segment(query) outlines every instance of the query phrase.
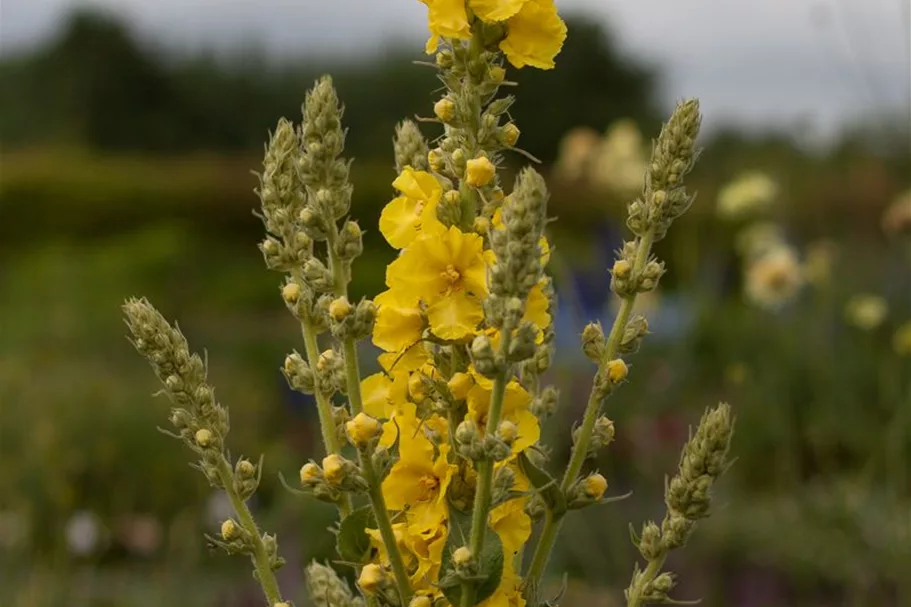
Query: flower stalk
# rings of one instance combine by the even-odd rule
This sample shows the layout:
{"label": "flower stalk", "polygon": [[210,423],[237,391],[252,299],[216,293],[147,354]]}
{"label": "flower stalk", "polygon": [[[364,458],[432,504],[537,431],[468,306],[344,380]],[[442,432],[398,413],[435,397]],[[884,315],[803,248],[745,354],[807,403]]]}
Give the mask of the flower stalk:
{"label": "flower stalk", "polygon": [[280,590],[274,573],[272,564],[260,532],[251,512],[245,501],[238,494],[234,488],[235,484],[234,472],[226,458],[222,457],[218,467],[218,473],[240,524],[246,532],[245,536],[250,538],[252,545],[251,558],[254,564],[255,577],[259,582],[269,606],[282,602]]}
{"label": "flower stalk", "polygon": [[[684,191],[683,178],[692,168],[696,158],[695,140],[700,124],[698,102],[693,100],[680,103],[655,142],[642,197],[629,205],[628,225],[637,238],[625,244],[612,268],[611,289],[621,298],[621,304],[605,343],[599,326],[595,332],[600,338],[586,345],[591,347],[585,353],[598,363],[581,427],[575,439],[570,459],[560,484],[560,491],[566,496],[577,480],[585,461],[590,455],[592,436],[604,401],[616,385],[626,378],[627,367],[619,356],[623,351],[634,351],[648,326],[631,327],[631,316],[638,294],[654,290],[664,270],[664,266],[650,257],[652,244],[664,236],[671,223],[688,209],[694,199]],[[540,584],[567,510],[555,511],[548,507],[543,528],[530,563],[525,582],[527,589],[532,590]],[[611,373],[612,366],[623,373]]]}

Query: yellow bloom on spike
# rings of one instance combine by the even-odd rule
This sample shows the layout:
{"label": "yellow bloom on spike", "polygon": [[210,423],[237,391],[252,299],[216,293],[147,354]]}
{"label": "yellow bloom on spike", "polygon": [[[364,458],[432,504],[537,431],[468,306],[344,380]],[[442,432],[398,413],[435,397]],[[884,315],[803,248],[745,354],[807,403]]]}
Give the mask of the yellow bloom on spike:
{"label": "yellow bloom on spike", "polygon": [[464,0],[421,0],[428,8],[428,25],[431,35],[425,46],[425,52],[429,54],[436,52],[440,37],[460,39],[467,39],[471,36],[465,4]]}
{"label": "yellow bloom on spike", "polygon": [[424,317],[414,298],[405,297],[396,292],[389,290],[376,296],[373,301],[377,307],[377,314],[372,336],[374,345],[387,352],[400,352],[420,341],[425,323]]}
{"label": "yellow bloom on spike", "polygon": [[[516,381],[512,380],[507,385],[503,403],[502,419],[510,421],[517,426],[518,434],[512,445],[512,453],[518,453],[537,443],[540,437],[540,429],[537,417],[528,408],[532,399],[530,394]],[[467,417],[473,421],[483,430],[486,426],[493,386],[492,381],[478,374],[474,374],[476,385],[469,391],[467,399],[468,405],[468,412]]]}
{"label": "yellow bloom on spike", "polygon": [[471,9],[482,21],[489,22],[500,22],[505,21],[517,14],[528,0],[469,0],[468,4]]}
{"label": "yellow bloom on spike", "polygon": [[453,225],[449,230],[435,235],[423,235],[414,240],[387,269],[387,284],[403,306],[415,306],[422,301],[427,307],[426,313],[431,331],[441,339],[458,340],[470,336],[483,318],[481,299],[487,295],[487,270],[483,253],[483,238],[476,234],[464,233]]}
{"label": "yellow bloom on spike", "polygon": [[561,49],[567,34],[566,25],[558,15],[553,0],[529,0],[522,5],[520,11],[507,21],[507,35],[499,46],[511,64],[517,68],[528,66],[544,69],[551,69],[555,66],[554,59]]}
{"label": "yellow bloom on spike", "polygon": [[445,442],[439,445],[439,454],[434,458],[434,446],[424,434],[421,423],[414,414],[404,409],[395,418],[399,431],[399,458],[383,481],[382,490],[389,510],[407,510],[408,527],[420,532],[434,529],[448,519],[448,507],[446,499],[446,492],[456,467],[448,462],[449,445]]}
{"label": "yellow bloom on spike", "polygon": [[382,234],[390,245],[398,249],[408,246],[418,234],[424,231],[432,231],[445,229],[436,219],[436,209],[442,194],[442,187],[433,175],[424,171],[416,171],[410,167],[406,167],[392,184],[402,195],[394,199],[385,206],[381,214],[379,225]]}
{"label": "yellow bloom on spike", "polygon": [[[511,557],[520,551],[521,547],[529,540],[532,528],[531,519],[525,510],[529,497],[519,497],[503,503],[491,510],[490,517],[491,528],[497,533],[503,546],[504,555],[508,564],[512,562]],[[530,490],[530,483],[514,462],[497,464],[497,467],[504,466],[509,466],[515,474],[515,482],[512,489],[521,492]]]}

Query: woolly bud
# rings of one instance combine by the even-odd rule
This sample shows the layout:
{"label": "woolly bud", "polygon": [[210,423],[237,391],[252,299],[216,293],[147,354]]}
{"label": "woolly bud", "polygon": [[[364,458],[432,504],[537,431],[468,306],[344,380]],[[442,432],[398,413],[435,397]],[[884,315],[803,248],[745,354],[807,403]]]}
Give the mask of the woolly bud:
{"label": "woolly bud", "polygon": [[409,166],[418,171],[427,170],[428,166],[428,146],[416,123],[410,120],[404,120],[395,127],[394,150],[396,169],[397,173],[401,174],[405,167]]}
{"label": "woolly bud", "polygon": [[584,354],[593,362],[600,363],[605,354],[605,350],[606,340],[601,325],[597,321],[586,325],[582,333],[582,349]]}
{"label": "woolly bud", "polygon": [[468,184],[475,187],[483,187],[492,181],[496,172],[496,167],[485,155],[468,160],[466,166],[467,173],[465,179]]}
{"label": "woolly bud", "polygon": [[291,388],[298,391],[308,394],[314,393],[315,380],[314,375],[308,363],[304,360],[300,354],[295,351],[286,357],[282,370]]}

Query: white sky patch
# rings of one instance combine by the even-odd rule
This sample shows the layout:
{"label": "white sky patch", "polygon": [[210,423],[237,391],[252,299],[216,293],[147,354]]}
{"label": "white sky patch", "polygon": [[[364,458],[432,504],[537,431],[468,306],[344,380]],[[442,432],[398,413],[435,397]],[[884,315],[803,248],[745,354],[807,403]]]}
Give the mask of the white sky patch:
{"label": "white sky patch", "polygon": [[[662,68],[662,98],[667,105],[684,96],[699,96],[710,126],[723,122],[758,128],[781,127],[800,122],[812,130],[829,133],[845,122],[860,116],[873,117],[886,108],[911,113],[911,65],[907,0],[761,0],[757,2],[722,0],[556,0],[561,13],[584,12],[604,21],[618,36],[624,51],[648,57]],[[106,6],[126,16],[143,37],[166,47],[190,52],[206,49],[230,52],[239,48],[260,48],[274,57],[371,56],[395,41],[420,45],[426,34],[425,8],[415,0],[123,0],[2,0],[0,50],[35,44],[54,31],[70,6],[90,4]]]}

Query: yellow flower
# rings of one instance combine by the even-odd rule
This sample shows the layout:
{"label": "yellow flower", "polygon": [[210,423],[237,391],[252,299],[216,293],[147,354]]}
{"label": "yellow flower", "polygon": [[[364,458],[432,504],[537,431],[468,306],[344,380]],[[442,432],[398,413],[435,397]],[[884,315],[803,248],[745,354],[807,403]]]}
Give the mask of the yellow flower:
{"label": "yellow flower", "polygon": [[509,19],[517,14],[528,0],[469,0],[468,4],[471,9],[482,21],[489,22],[501,22]]}
{"label": "yellow flower", "polygon": [[870,294],[859,294],[851,298],[846,305],[845,313],[849,321],[856,327],[870,332],[880,326],[888,315],[888,304],[882,297]]}
{"label": "yellow flower", "polygon": [[458,39],[467,39],[471,36],[465,4],[464,0],[421,0],[428,8],[428,25],[431,35],[425,46],[425,52],[429,54],[436,52],[440,36]]}
{"label": "yellow flower", "polygon": [[483,253],[483,238],[476,234],[463,233],[453,225],[449,230],[436,235],[421,235],[394,261],[387,267],[387,284],[396,295],[400,303],[406,306],[416,306],[419,301],[428,306],[426,312],[432,333],[443,339],[458,340],[470,336],[483,318],[481,299],[487,295],[486,276],[487,270]]}
{"label": "yellow flower", "polygon": [[[512,380],[507,385],[505,393],[501,415],[501,420],[508,420],[517,426],[518,434],[512,445],[512,453],[518,453],[535,444],[540,439],[540,430],[538,419],[528,408],[532,399],[529,393],[516,381]],[[473,421],[483,431],[486,427],[493,386],[492,381],[478,374],[474,374],[476,385],[469,391],[467,399],[468,405],[467,417]]]}
{"label": "yellow flower", "polygon": [[394,373],[412,371],[422,366],[431,357],[422,342],[418,342],[401,352],[389,352],[379,355],[378,360],[381,367],[388,373]]}
{"label": "yellow flower", "polygon": [[453,397],[457,400],[464,400],[474,384],[474,382],[470,374],[462,372],[457,372],[451,377],[447,383],[449,389]]}
{"label": "yellow flower", "polygon": [[482,187],[491,182],[496,172],[496,166],[485,156],[478,156],[467,161],[466,166],[466,182],[470,185],[477,187]]}
{"label": "yellow flower", "polygon": [[555,66],[554,59],[561,49],[567,34],[566,25],[558,15],[553,0],[528,0],[515,15],[507,21],[507,35],[499,46],[514,67],[521,68],[527,65],[543,69],[551,69]]}
{"label": "yellow flower", "polygon": [[[525,510],[529,497],[519,497],[503,503],[491,510],[490,517],[490,526],[498,535],[503,546],[504,555],[507,563],[512,564],[512,556],[518,553],[530,537],[532,528],[531,519]],[[530,483],[514,462],[496,464],[499,466],[509,466],[515,474],[515,483],[512,490],[519,491],[529,491]]]}
{"label": "yellow flower", "polygon": [[432,530],[448,519],[448,508],[446,500],[446,491],[456,467],[448,463],[449,445],[445,443],[440,444],[438,456],[434,458],[434,446],[424,434],[419,420],[404,407],[395,417],[399,433],[399,458],[383,481],[382,490],[389,510],[407,510],[407,519],[409,526],[418,532]]}
{"label": "yellow flower", "polygon": [[436,209],[442,194],[442,187],[433,175],[424,171],[416,171],[410,167],[405,167],[392,185],[403,194],[387,204],[382,211],[379,224],[380,231],[392,247],[400,249],[409,245],[421,231],[438,231],[444,228],[436,218]]}
{"label": "yellow flower", "polygon": [[372,338],[374,344],[385,351],[390,352],[401,352],[406,349],[421,341],[422,334],[425,322],[424,316],[414,299],[408,300],[393,291],[386,291],[374,297],[374,302],[377,307],[377,313]]}
{"label": "yellow flower", "polygon": [[384,572],[381,566],[373,563],[369,563],[363,567],[358,579],[358,585],[366,594],[374,594],[382,583],[385,577]]}

